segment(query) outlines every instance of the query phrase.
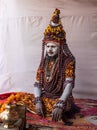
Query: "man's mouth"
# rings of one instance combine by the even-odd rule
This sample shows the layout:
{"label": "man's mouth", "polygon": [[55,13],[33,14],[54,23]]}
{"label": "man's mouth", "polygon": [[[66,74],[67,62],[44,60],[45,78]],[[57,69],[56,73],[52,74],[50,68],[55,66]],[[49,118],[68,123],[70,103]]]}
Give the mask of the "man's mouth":
{"label": "man's mouth", "polygon": [[50,51],[50,52],[47,53],[52,54],[54,53]]}

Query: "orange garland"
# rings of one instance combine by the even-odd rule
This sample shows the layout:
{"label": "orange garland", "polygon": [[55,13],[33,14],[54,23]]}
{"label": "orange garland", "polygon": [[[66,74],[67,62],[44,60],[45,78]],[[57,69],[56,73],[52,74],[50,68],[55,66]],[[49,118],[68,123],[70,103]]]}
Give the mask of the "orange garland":
{"label": "orange garland", "polygon": [[0,103],[0,113],[4,111],[5,109],[5,105],[8,104],[15,103],[16,101],[20,101],[19,100],[23,94],[24,93],[19,92],[21,93],[13,93],[6,99],[7,100],[3,102],[5,103]]}
{"label": "orange garland", "polygon": [[[30,110],[34,112],[36,111],[35,106],[34,102],[33,104],[34,100],[34,95],[29,93],[19,92],[15,93],[13,93],[2,103],[1,101],[0,106],[0,113],[2,113],[5,109],[5,105],[7,104],[11,104],[16,103],[18,105],[23,105]],[[48,114],[52,113],[53,106],[55,105],[58,100],[59,99],[52,99],[46,98],[42,98],[42,99],[45,109],[46,114]]]}

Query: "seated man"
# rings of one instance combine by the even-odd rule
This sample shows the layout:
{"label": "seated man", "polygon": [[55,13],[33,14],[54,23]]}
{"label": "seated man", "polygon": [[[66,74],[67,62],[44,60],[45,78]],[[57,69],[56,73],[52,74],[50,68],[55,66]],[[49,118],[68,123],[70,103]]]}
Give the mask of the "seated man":
{"label": "seated man", "polygon": [[55,9],[51,20],[50,23],[44,33],[44,37],[42,47],[42,55],[41,60],[37,73],[36,77],[36,81],[34,85],[34,95],[35,97],[34,102],[36,106],[36,113],[42,116],[46,116],[44,115],[47,114],[52,115],[52,121],[57,121],[61,119],[62,119],[63,112],[64,113],[71,110],[75,105],[74,106],[74,102],[72,94],[72,89],[74,88],[75,72],[75,59],[69,49],[66,43],[66,34],[61,23],[59,15],[61,10]]}

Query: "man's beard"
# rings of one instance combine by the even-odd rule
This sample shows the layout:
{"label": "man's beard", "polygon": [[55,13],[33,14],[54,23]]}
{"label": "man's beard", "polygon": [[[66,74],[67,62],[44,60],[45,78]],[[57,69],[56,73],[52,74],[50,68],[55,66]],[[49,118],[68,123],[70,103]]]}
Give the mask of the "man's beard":
{"label": "man's beard", "polygon": [[48,60],[55,60],[58,56],[58,54],[57,54],[53,56],[49,56],[47,53],[45,58]]}

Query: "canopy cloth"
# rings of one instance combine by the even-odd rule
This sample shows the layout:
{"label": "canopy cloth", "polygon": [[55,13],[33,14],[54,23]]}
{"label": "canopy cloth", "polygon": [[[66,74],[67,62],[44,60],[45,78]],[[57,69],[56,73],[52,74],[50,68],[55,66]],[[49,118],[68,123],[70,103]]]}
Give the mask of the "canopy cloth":
{"label": "canopy cloth", "polygon": [[66,32],[67,43],[71,51],[76,58],[76,76],[74,92],[74,98],[88,98],[97,99],[97,0],[40,0],[0,0],[0,93],[11,92],[28,92],[33,93],[33,86],[38,65],[39,65],[41,54],[41,46],[43,35],[45,29],[49,23],[51,15],[56,8],[60,9],[61,13],[60,15],[61,17],[62,23]]}

